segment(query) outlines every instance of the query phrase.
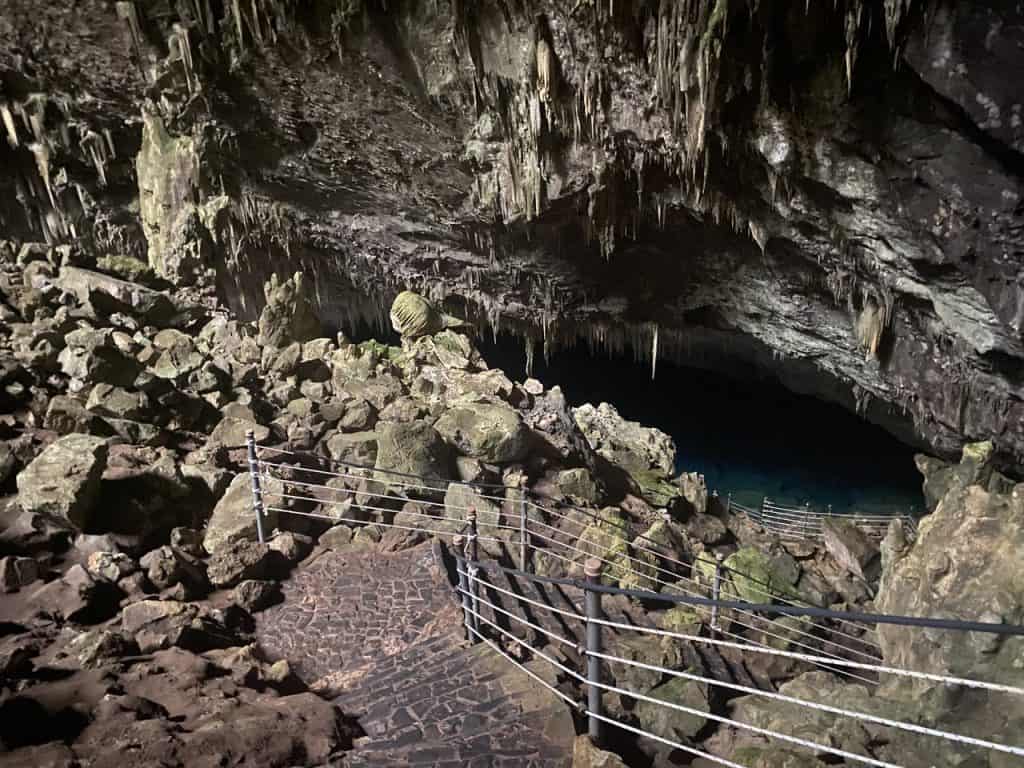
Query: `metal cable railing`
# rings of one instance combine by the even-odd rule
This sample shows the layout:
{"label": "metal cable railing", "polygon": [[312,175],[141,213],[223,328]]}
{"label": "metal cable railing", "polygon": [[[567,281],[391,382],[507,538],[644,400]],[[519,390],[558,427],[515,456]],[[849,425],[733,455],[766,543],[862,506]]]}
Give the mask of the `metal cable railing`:
{"label": "metal cable railing", "polygon": [[[479,626],[472,624],[477,618],[541,660],[551,660],[560,672],[583,688],[614,694],[679,712],[812,751],[816,755],[831,755],[857,763],[885,768],[901,768],[898,764],[830,744],[759,726],[675,701],[669,700],[631,689],[593,677],[589,667],[587,674],[574,670],[481,615],[479,606],[490,608],[533,630],[543,629],[516,614],[478,596],[478,592],[466,588],[474,583],[489,590],[496,586],[479,575],[495,568],[528,580],[533,578],[529,573],[466,559],[456,554],[460,579],[459,594],[473,599],[478,607],[466,616],[474,632],[483,636]],[[665,678],[675,678],[832,715],[841,718],[1009,755],[1024,757],[1024,747],[1006,744],[953,731],[757,688],[709,676],[621,657],[603,650],[599,641],[595,643],[588,631],[586,644],[575,644],[572,639],[545,631],[546,636],[555,635],[556,641],[577,649],[581,657],[655,672]],[[607,716],[602,710],[547,683],[548,687],[590,719],[624,730],[638,736],[668,744],[723,765],[737,766],[735,762],[627,724]],[[680,641],[714,643],[744,650],[791,657],[804,655],[769,648],[755,649],[735,643],[606,620],[600,610],[588,607],[586,616],[573,616],[588,626],[608,627],[623,631],[644,631]],[[876,621],[911,626],[926,626],[954,631],[985,631],[1003,635],[1024,636],[1024,627],[928,618],[872,615]],[[933,674],[873,664],[874,672],[984,690],[1024,697],[1024,688],[958,677]],[[563,579],[547,580],[565,586],[574,586],[584,593],[636,595],[636,590],[623,590],[599,584],[599,564],[593,561],[586,580]],[[650,592],[645,599],[676,601],[676,596]],[[518,665],[500,646],[491,645],[496,651]],[[508,590],[500,590],[517,601],[523,597]],[[870,665],[846,662],[861,669]],[[689,603],[697,598],[681,598]]]}
{"label": "metal cable railing", "polygon": [[[264,487],[263,495],[282,500],[313,504],[328,508],[357,509],[363,512],[394,513],[390,508],[378,506],[382,502],[408,502],[410,497],[398,493],[414,493],[417,505],[441,512],[450,519],[452,512],[462,518],[475,509],[468,506],[432,500],[422,493],[435,494],[450,487],[435,481],[428,482],[414,476],[361,466],[353,471],[337,472],[306,466],[311,457],[280,449],[259,448],[297,458],[297,463],[256,460],[257,478],[275,479],[285,487],[285,491],[271,492]],[[750,644],[780,643],[837,659],[850,655],[872,660],[878,657],[856,646],[871,647],[871,643],[839,630],[829,630],[845,642],[813,634],[819,627],[806,617],[798,616],[799,626],[781,626],[778,619],[769,619],[738,607],[728,617],[712,615],[712,627],[725,636]],[[471,483],[454,483],[474,489],[474,498],[506,507],[511,503],[518,503],[520,510],[518,527],[491,521],[485,526],[487,530],[519,532],[521,540],[521,557],[526,561],[528,544],[541,544],[533,549],[566,564],[569,569],[578,568],[584,559],[594,554],[594,543],[586,539],[585,530],[579,530],[575,544],[562,541],[554,536],[565,532],[527,514],[528,508],[552,517],[562,524],[583,525],[560,511],[539,505],[526,499],[520,488],[505,489],[515,495],[513,499],[481,493]],[[693,578],[693,567],[665,553],[663,545],[654,550],[640,546],[651,557],[645,560],[623,552],[614,553],[615,560],[600,558],[602,563],[635,583],[656,585],[657,589],[692,595],[703,594],[704,587]],[[416,529],[379,519],[373,521],[334,513],[327,515],[276,506],[270,510],[355,524],[372,524],[407,530]],[[377,482],[377,473],[385,473],[380,488],[368,488],[357,493],[346,487],[335,487],[325,484],[336,479],[342,481]],[[621,521],[574,507],[588,519],[613,523],[614,528],[622,531]],[[690,578],[666,569],[650,558],[669,561],[690,569]],[[435,520],[443,517],[405,509],[403,516]],[[838,673],[872,685],[874,680],[840,668]],[[423,527],[424,533],[451,537],[457,531]],[[312,473],[319,482],[310,482],[289,476],[301,472]],[[727,623],[760,637],[746,637],[728,629]],[[748,588],[757,580],[728,568],[733,577],[751,579]],[[325,495],[346,494],[349,498],[338,502]],[[502,543],[492,536],[478,539],[488,543]],[[352,503],[353,496],[366,496],[362,503]],[[780,599],[777,594],[765,593],[771,599]],[[720,581],[716,578],[713,586],[716,591]],[[378,505],[370,505],[368,498],[377,501]]]}
{"label": "metal cable railing", "polygon": [[[787,625],[785,636],[771,633],[775,616],[873,626],[883,623],[950,631],[984,632],[1007,636],[1024,636],[1024,627],[923,617],[907,617],[835,611],[780,598],[768,584],[762,592],[771,602],[760,604],[722,598],[722,594],[659,564],[674,561],[656,541],[648,553],[655,562],[624,552],[594,558],[598,543],[577,532],[574,544],[555,537],[574,534],[537,517],[546,516],[562,525],[583,523],[528,500],[520,489],[504,489],[514,498],[476,492],[473,498],[494,502],[500,511],[484,525],[474,505],[439,502],[429,495],[448,491],[450,484],[399,473],[389,474],[379,487],[339,488],[325,484],[336,477],[344,482],[378,480],[375,468],[336,473],[300,464],[261,461],[251,441],[249,455],[258,538],[263,539],[263,516],[268,511],[322,520],[413,531],[451,538],[467,637],[485,644],[587,719],[590,737],[599,738],[604,725],[733,768],[747,768],[712,752],[608,715],[602,706],[602,695],[610,693],[652,706],[662,707],[795,747],[865,765],[899,768],[895,763],[828,743],[748,723],[739,718],[651,695],[653,690],[633,690],[621,680],[604,681],[602,665],[638,668],[667,679],[684,679],[691,683],[825,713],[835,717],[998,753],[1024,757],[1024,748],[923,724],[807,699],[703,673],[627,658],[603,649],[602,630],[655,636],[667,641],[784,658],[870,682],[888,675],[1024,698],[1024,688],[997,682],[891,667],[875,656],[842,646],[834,641]],[[688,605],[731,617],[733,628],[785,640],[784,648],[758,642],[712,620],[709,636],[699,623],[691,633],[656,628],[608,616],[601,607],[601,595],[623,596],[643,604]],[[540,575],[529,572],[530,552],[542,552],[568,564],[570,574],[585,560],[584,579]],[[479,560],[478,542],[495,544],[506,551],[514,547],[515,536],[500,533],[520,535],[522,569]],[[539,589],[570,589],[584,600],[585,611],[570,602],[568,609],[543,600]],[[553,684],[503,648],[504,641],[515,645],[524,659],[530,657],[550,666],[557,673]],[[605,567],[639,585],[655,585],[657,590],[625,589],[600,583]],[[522,579],[533,586],[535,597],[513,588],[511,579]],[[519,525],[502,522],[518,505]],[[323,483],[298,479],[300,472],[312,472]],[[559,659],[548,647],[570,651],[570,658]],[[545,624],[543,614],[558,620],[562,629]],[[264,487],[268,480],[281,482],[280,491]],[[414,499],[418,508],[394,508]],[[694,576],[693,565],[674,560]],[[279,501],[264,507],[266,496]],[[589,519],[604,519],[586,510]],[[572,653],[582,668],[573,668]],[[390,517],[402,513],[402,523]]]}
{"label": "metal cable railing", "polygon": [[[631,548],[652,555],[674,566],[689,570],[691,583],[697,584],[694,564],[702,562],[717,570],[727,571],[743,579],[745,591],[756,591],[771,599],[795,605],[808,603],[784,594],[751,575],[734,570],[723,564],[698,555],[694,557],[694,563],[686,563],[666,553],[664,548],[641,532],[631,531],[627,523],[598,515],[592,510],[559,502],[559,508],[579,513],[593,521],[618,528],[631,538]],[[348,480],[375,480],[399,486],[407,490],[437,492],[444,492],[449,485],[447,481],[427,480],[419,476],[321,456],[315,457],[276,447],[260,447],[260,451],[268,451],[277,455],[316,460],[344,468],[346,472],[332,472],[303,466],[306,471]],[[477,499],[506,505],[511,499],[488,492],[493,490],[514,491],[525,506],[582,527],[581,523],[553,507],[554,499],[509,486],[474,482],[458,483],[473,489]],[[830,633],[857,644],[878,649],[877,642],[830,627]],[[859,519],[891,520],[883,516],[832,514],[830,507],[828,517]],[[733,501],[729,495],[726,507],[731,511],[740,511],[749,517],[757,513]],[[269,467],[289,467],[285,464],[261,461],[261,465]],[[801,513],[809,513],[809,507],[791,508]],[[686,579],[680,574],[672,574],[673,578]],[[635,558],[629,557],[633,562],[642,562]],[[652,549],[644,543],[657,547]],[[910,517],[903,518],[913,523]]]}
{"label": "metal cable railing", "polygon": [[812,509],[808,503],[802,506],[782,505],[766,497],[762,499],[760,508],[748,507],[733,501],[730,494],[725,505],[730,512],[743,515],[767,531],[784,540],[820,540],[824,535],[825,521],[830,520],[844,521],[851,523],[871,538],[880,539],[885,536],[892,521],[899,520],[913,532],[916,523],[911,515],[894,515],[843,513],[833,512],[830,507],[823,511]]}

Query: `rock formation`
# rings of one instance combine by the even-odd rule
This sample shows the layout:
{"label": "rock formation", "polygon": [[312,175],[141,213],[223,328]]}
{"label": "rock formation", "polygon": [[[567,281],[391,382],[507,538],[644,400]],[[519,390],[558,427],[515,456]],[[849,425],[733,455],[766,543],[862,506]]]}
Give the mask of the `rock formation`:
{"label": "rock formation", "polygon": [[10,0],[0,26],[2,162],[0,221],[13,246],[43,240],[179,283],[209,286],[250,319],[260,312],[264,280],[304,270],[328,327],[362,320],[382,324],[390,297],[410,287],[481,324],[516,332],[550,352],[579,337],[612,350],[686,360],[751,375],[772,373],[797,390],[832,399],[947,457],[969,440],[993,439],[998,464],[1019,470],[1024,457],[1021,241],[1022,117],[1012,84],[1021,64],[1019,7],[954,0],[757,4],[701,0],[563,3],[353,2],[334,8],[291,2],[176,4],[160,13],[139,2],[77,5]]}

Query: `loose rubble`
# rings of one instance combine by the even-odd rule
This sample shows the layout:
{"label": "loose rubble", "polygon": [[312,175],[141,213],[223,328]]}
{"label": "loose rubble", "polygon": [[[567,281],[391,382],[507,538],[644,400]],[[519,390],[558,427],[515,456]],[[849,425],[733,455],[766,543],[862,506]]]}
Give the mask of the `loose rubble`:
{"label": "loose rubble", "polygon": [[[570,409],[560,391],[533,380],[516,384],[482,360],[465,328],[408,292],[393,311],[402,346],[325,337],[308,284],[301,274],[267,283],[265,307],[254,325],[231,318],[199,295],[156,291],[46,249],[32,285],[13,279],[22,266],[4,261],[10,322],[2,326],[0,354],[7,410],[0,419],[0,481],[3,485],[0,555],[3,616],[1,722],[31,714],[40,727],[22,732],[0,729],[11,764],[182,764],[190,754],[216,765],[237,765],[258,753],[261,765],[318,765],[339,758],[359,734],[358,724],[253,645],[253,615],[281,600],[280,581],[322,550],[411,548],[427,534],[376,526],[377,522],[457,532],[472,508],[488,541],[485,554],[516,562],[519,501],[525,491],[565,508],[564,519],[533,509],[531,518],[580,551],[565,563],[535,546],[533,565],[540,574],[580,576],[586,555],[608,561],[603,580],[629,589],[669,590],[694,577],[706,589],[718,558],[725,562],[724,594],[757,603],[783,598],[825,605],[870,605],[897,612],[924,611],[936,599],[907,585],[942,584],[944,603],[972,612],[971,581],[988,577],[1007,599],[992,620],[1020,621],[1020,578],[967,569],[965,548],[932,553],[936,539],[967,545],[989,536],[993,552],[1021,546],[1013,535],[991,532],[978,521],[994,519],[1019,534],[1021,490],[988,468],[983,450],[971,451],[959,469],[923,462],[936,509],[913,543],[896,527],[880,549],[855,531],[829,527],[823,547],[801,548],[770,539],[748,521],[729,514],[696,475],[676,473],[675,447],[665,434],[624,419],[608,404]],[[343,468],[305,501],[283,498],[281,481],[264,481],[264,494],[279,499],[261,522],[266,542],[258,542],[245,442],[248,433],[284,466],[295,452],[314,468]],[[954,669],[1015,664],[1013,646],[919,649],[896,629],[879,634],[887,658]],[[666,738],[693,741],[707,736],[707,719],[641,704],[632,714],[642,726]],[[651,695],[708,713],[722,705],[703,687],[654,675],[629,681]],[[699,657],[681,655],[658,641],[619,650],[638,660],[680,668],[704,665]],[[832,684],[799,662],[752,671],[784,687]],[[650,612],[658,626],[700,633],[708,628],[707,612],[676,608]],[[575,765],[616,765],[616,759],[577,744]],[[766,716],[742,699],[729,704],[738,715],[758,722]],[[762,630],[742,626],[726,611],[720,621],[742,633]],[[394,479],[411,474],[425,482],[419,491]],[[490,499],[468,483],[491,483]],[[315,520],[288,514],[289,509],[316,513]],[[55,693],[54,669],[67,677]]]}

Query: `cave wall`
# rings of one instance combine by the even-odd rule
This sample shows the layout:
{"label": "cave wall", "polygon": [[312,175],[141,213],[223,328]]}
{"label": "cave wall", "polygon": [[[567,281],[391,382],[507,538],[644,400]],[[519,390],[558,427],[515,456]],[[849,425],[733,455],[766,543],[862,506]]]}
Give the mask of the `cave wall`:
{"label": "cave wall", "polygon": [[550,354],[573,340],[712,365],[735,358],[776,373],[791,387],[843,403],[905,438],[950,455],[966,440],[993,439],[1005,467],[1024,469],[1024,201],[1024,132],[1017,83],[1024,67],[1024,13],[1017,2],[974,3],[967,0],[779,0],[579,0],[135,0],[38,3],[7,0],[0,12],[0,194],[0,237],[71,244],[84,253],[138,255],[176,283],[214,290],[248,316],[259,310],[266,276],[302,269],[312,277],[329,321],[381,320],[380,304],[410,286],[489,326],[519,332]]}

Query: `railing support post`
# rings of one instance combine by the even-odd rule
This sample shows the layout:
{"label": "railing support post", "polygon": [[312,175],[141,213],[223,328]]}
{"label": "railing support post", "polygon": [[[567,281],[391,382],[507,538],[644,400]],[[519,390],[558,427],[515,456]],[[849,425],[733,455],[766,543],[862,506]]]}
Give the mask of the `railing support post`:
{"label": "railing support post", "polygon": [[521,565],[522,570],[530,573],[529,560],[528,519],[527,501],[524,488],[519,490],[520,496],[519,502],[520,512],[520,543]]}
{"label": "railing support post", "polygon": [[[716,559],[712,585],[712,600],[716,601],[720,600],[723,557],[721,553],[715,552]],[[719,608],[716,602],[711,608],[710,628],[714,632],[718,632],[719,628],[718,621]]]}
{"label": "railing support post", "polygon": [[468,563],[465,557],[465,538],[461,535],[455,535],[453,539],[453,546],[456,552],[460,593],[467,639],[470,643],[475,643],[478,639],[472,630],[473,626],[471,619],[470,583],[468,576]]}
{"label": "railing support post", "polygon": [[602,640],[601,625],[595,621],[601,618],[601,593],[587,587],[601,582],[602,562],[596,558],[590,558],[584,564],[585,582],[585,613],[586,619],[587,685],[588,733],[591,742],[596,746],[600,746],[602,738],[602,721],[594,715],[602,715],[602,692],[599,686],[601,679],[601,659],[594,655],[602,652]]}
{"label": "railing support post", "polygon": [[467,521],[469,528],[469,532],[466,538],[466,556],[469,561],[466,569],[469,575],[469,589],[472,609],[471,622],[474,629],[479,633],[479,621],[478,617],[479,609],[478,593],[479,589],[477,578],[479,571],[475,564],[478,560],[478,543],[477,538],[478,534],[477,517],[475,509],[470,509],[467,514]]}
{"label": "railing support post", "polygon": [[246,434],[248,457],[252,486],[253,508],[256,521],[257,538],[260,543],[264,543],[263,520],[263,504],[255,436],[253,430],[248,430]]}

